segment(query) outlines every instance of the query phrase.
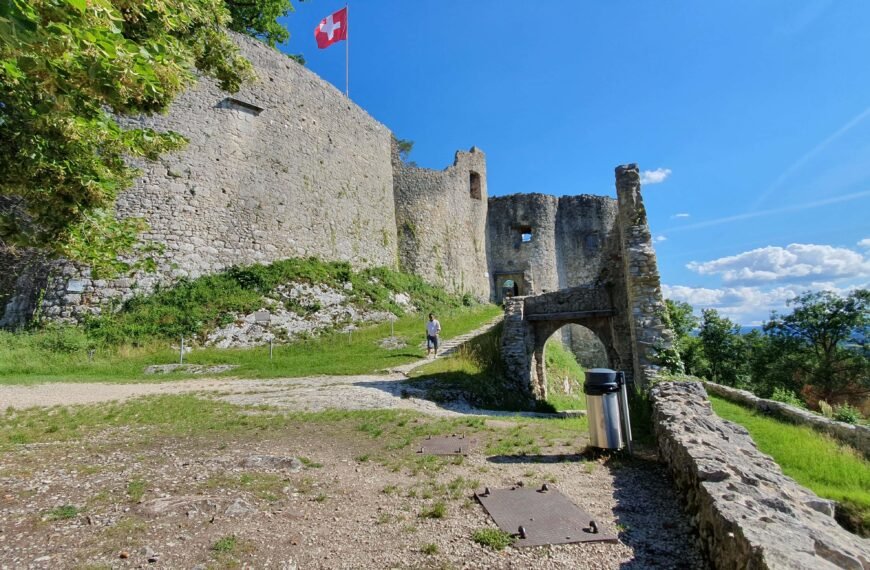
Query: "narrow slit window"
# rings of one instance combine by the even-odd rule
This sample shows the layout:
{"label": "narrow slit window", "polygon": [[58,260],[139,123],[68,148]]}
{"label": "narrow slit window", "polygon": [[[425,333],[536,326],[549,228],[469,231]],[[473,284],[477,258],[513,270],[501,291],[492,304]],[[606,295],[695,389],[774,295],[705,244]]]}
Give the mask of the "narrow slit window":
{"label": "narrow slit window", "polygon": [[532,241],[532,228],[529,226],[522,226],[520,230],[521,239],[522,243],[527,243]]}
{"label": "narrow slit window", "polygon": [[481,189],[481,181],[479,173],[474,171],[470,171],[469,179],[470,185],[470,197],[473,199],[482,200]]}

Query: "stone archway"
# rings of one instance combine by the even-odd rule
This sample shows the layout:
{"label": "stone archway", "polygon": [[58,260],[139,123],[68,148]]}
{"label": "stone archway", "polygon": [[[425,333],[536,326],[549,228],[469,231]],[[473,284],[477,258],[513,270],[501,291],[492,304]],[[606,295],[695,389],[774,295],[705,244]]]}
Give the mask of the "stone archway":
{"label": "stone archway", "polygon": [[536,399],[546,399],[547,393],[544,352],[544,347],[548,338],[565,325],[574,324],[581,325],[594,333],[605,347],[609,367],[618,370],[626,370],[631,376],[632,370],[631,338],[622,322],[626,318],[615,311],[608,291],[601,287],[574,287],[532,297],[515,297],[505,299],[505,316],[502,340],[502,355],[505,361],[507,376],[514,388]]}

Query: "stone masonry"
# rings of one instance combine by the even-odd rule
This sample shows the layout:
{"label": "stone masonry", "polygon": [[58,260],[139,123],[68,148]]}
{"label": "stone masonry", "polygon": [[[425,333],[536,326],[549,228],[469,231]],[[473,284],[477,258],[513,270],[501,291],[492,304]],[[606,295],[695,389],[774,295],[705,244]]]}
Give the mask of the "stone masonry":
{"label": "stone masonry", "polygon": [[834,508],[832,501],[820,498],[785,475],[773,460],[759,451],[746,430],[742,427],[721,419],[713,412],[702,384],[694,382],[661,382],[651,389],[654,427],[660,455],[668,465],[676,483],[697,523],[698,531],[709,558],[717,569],[794,569],[817,570],[840,568],[870,570],[870,549],[867,541],[841,528],[833,518]]}

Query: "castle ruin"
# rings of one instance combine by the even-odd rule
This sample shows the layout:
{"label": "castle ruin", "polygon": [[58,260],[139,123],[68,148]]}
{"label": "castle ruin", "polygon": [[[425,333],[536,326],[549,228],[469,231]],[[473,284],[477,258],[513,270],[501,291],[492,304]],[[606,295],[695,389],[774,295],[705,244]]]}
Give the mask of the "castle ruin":
{"label": "castle ruin", "polygon": [[[188,147],[154,162],[137,162],[143,174],[117,201],[118,216],[142,216],[150,226],[141,239],[163,245],[156,272],[112,279],[94,279],[87,268],[62,261],[36,262],[30,257],[0,253],[6,299],[0,326],[14,327],[30,321],[35,312],[54,320],[75,321],[182,278],[193,278],[233,266],[310,256],[350,262],[354,267],[396,266],[457,293],[468,293],[480,299],[507,303],[505,344],[518,357],[513,364],[528,370],[519,375],[534,384],[545,338],[564,325],[562,337],[588,365],[604,365],[627,370],[642,379],[644,368],[653,365],[656,346],[667,341],[657,267],[641,197],[637,166],[631,165],[617,168],[617,199],[590,195],[555,197],[537,193],[488,198],[485,154],[476,148],[456,153],[454,164],[441,171],[419,168],[401,161],[392,132],[330,85],[283,54],[249,38],[236,36],[243,55],[252,62],[258,78],[234,94],[222,92],[215,81],[205,77],[177,99],[167,115],[124,118],[126,124],[179,132],[189,139]],[[597,299],[598,316],[527,321],[522,312],[570,288],[582,288],[582,296]],[[583,312],[571,307],[562,314]]]}

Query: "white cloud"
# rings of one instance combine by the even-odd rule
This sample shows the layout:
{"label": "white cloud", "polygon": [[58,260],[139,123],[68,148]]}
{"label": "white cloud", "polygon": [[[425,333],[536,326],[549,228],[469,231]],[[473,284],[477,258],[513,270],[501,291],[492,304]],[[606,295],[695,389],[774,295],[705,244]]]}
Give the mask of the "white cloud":
{"label": "white cloud", "polygon": [[685,213],[678,213],[671,216],[672,219],[680,219],[689,218],[691,214]]}
{"label": "white cloud", "polygon": [[690,303],[698,314],[704,309],[713,309],[737,323],[745,325],[758,324],[768,319],[772,310],[783,312],[791,311],[786,302],[809,290],[830,290],[844,297],[856,287],[838,287],[831,283],[818,282],[807,285],[781,286],[766,290],[760,287],[736,287],[714,288],[662,285],[663,297],[673,300]]}
{"label": "white cloud", "polygon": [[702,275],[720,275],[725,284],[770,283],[776,281],[804,282],[837,280],[870,277],[870,259],[858,252],[846,248],[811,244],[791,244],[786,247],[769,246],[705,262],[690,262],[686,267]]}
{"label": "white cloud", "polygon": [[663,285],[663,297],[678,301],[685,301],[694,307],[699,314],[702,309],[715,309],[721,314],[740,324],[756,324],[769,318],[769,314],[771,310],[783,311],[786,307],[786,302],[804,291],[802,287],[778,287],[768,291],[763,290],[757,287],[741,287],[714,289],[699,287],[673,286]]}
{"label": "white cloud", "polygon": [[658,243],[663,242],[667,240],[667,237],[663,235],[658,235],[653,238],[653,243]]}
{"label": "white cloud", "polygon": [[870,248],[870,238],[865,238],[856,243],[858,244],[857,245],[862,248]]}
{"label": "white cloud", "polygon": [[662,182],[669,177],[672,172],[671,169],[665,168],[658,168],[654,170],[646,170],[642,172],[640,178],[641,184],[657,184]]}

